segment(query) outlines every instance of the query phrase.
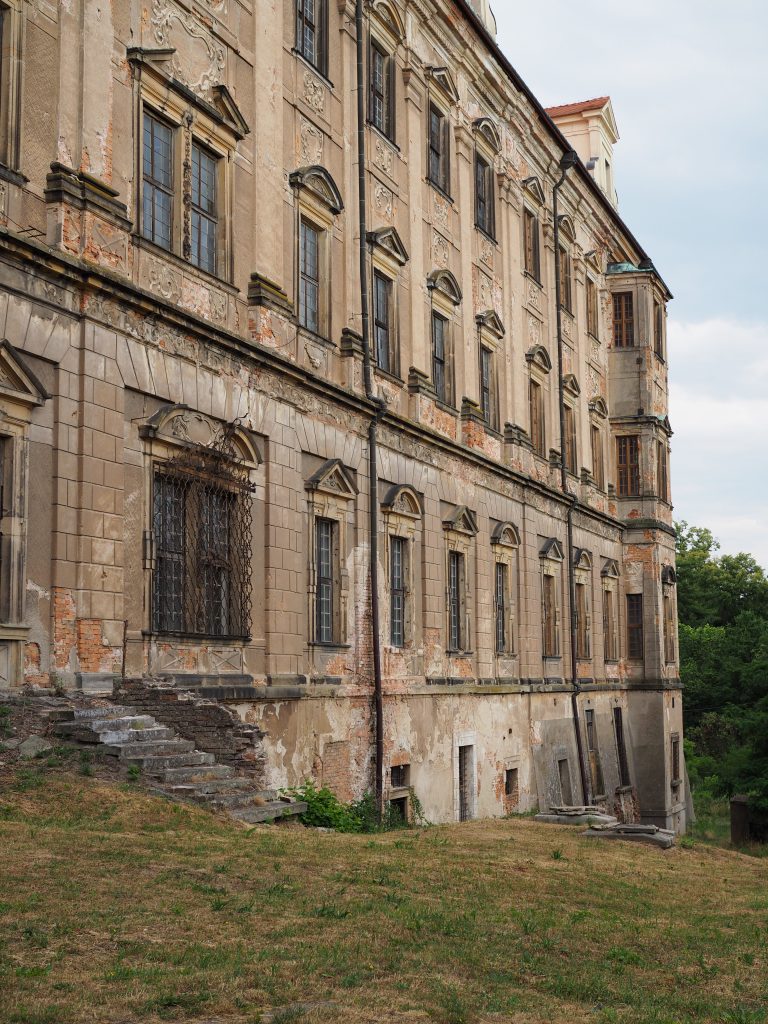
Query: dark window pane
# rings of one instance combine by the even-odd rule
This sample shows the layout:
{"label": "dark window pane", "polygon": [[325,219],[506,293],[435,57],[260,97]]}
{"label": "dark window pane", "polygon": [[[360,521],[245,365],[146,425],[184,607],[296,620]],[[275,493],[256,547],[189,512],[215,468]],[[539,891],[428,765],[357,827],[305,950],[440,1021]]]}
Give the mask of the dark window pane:
{"label": "dark window pane", "polygon": [[320,329],[319,304],[320,297],[319,278],[319,252],[320,232],[307,222],[302,220],[300,228],[300,269],[299,292],[299,320],[301,325],[318,334]]}
{"label": "dark window pane", "polygon": [[393,646],[403,647],[405,642],[406,562],[406,539],[399,537],[391,537],[390,542],[390,580],[391,602],[391,642]]}
{"label": "dark window pane", "polygon": [[172,239],[173,173],[173,156],[172,152],[173,134],[171,128],[146,111],[144,115],[143,135],[142,233],[147,239],[167,249],[171,249]]}
{"label": "dark window pane", "polygon": [[334,639],[334,536],[335,524],[332,520],[318,519],[316,523],[316,553],[317,575],[316,612],[316,638],[319,643],[332,643]]}

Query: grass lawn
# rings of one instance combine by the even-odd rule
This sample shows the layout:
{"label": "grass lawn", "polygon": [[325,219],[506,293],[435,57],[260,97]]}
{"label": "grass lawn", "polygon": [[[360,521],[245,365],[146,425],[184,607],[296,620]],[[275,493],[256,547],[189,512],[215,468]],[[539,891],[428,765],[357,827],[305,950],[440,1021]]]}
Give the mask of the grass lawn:
{"label": "grass lawn", "polygon": [[349,836],[285,826],[242,829],[208,814],[149,797],[132,786],[34,767],[0,777],[0,1020],[5,1024],[151,1024],[162,1021],[291,1022],[526,1022],[724,1022],[750,1024],[768,1020],[768,861],[701,844],[664,852],[648,847],[580,839],[577,829],[538,825],[527,819],[489,821],[370,836]]}

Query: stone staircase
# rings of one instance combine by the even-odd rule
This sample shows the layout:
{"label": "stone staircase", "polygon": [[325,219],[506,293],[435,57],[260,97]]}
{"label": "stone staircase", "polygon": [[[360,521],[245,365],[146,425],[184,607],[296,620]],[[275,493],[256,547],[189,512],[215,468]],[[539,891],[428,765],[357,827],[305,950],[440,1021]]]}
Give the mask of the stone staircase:
{"label": "stone staircase", "polygon": [[117,757],[127,768],[138,767],[144,776],[152,780],[151,791],[178,801],[190,801],[217,811],[224,811],[232,817],[249,824],[269,822],[302,814],[307,808],[306,803],[282,796],[272,791],[259,790],[251,778],[237,775],[234,768],[217,762],[214,754],[197,750],[193,741],[180,738],[174,729],[162,725],[153,717],[126,706],[111,705],[74,709],[61,713],[52,731],[63,740],[94,746],[103,753]]}

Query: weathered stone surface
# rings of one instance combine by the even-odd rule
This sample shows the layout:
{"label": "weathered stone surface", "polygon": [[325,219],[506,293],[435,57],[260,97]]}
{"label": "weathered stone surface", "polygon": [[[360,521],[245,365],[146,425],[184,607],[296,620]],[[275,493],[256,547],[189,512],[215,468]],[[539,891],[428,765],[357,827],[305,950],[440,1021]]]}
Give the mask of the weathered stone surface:
{"label": "weathered stone surface", "polygon": [[26,759],[31,759],[41,754],[52,750],[53,745],[47,740],[39,736],[34,735],[27,738],[20,743],[18,747],[18,751],[21,756]]}

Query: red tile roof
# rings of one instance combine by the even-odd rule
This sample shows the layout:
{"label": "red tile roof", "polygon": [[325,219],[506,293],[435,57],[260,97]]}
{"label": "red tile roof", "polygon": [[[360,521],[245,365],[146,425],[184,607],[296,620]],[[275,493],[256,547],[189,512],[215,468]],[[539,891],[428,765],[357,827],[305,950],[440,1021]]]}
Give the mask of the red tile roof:
{"label": "red tile roof", "polygon": [[606,105],[610,100],[609,96],[604,96],[583,101],[551,107],[545,108],[547,113],[552,119],[560,116],[578,113],[589,110],[600,109]]}

